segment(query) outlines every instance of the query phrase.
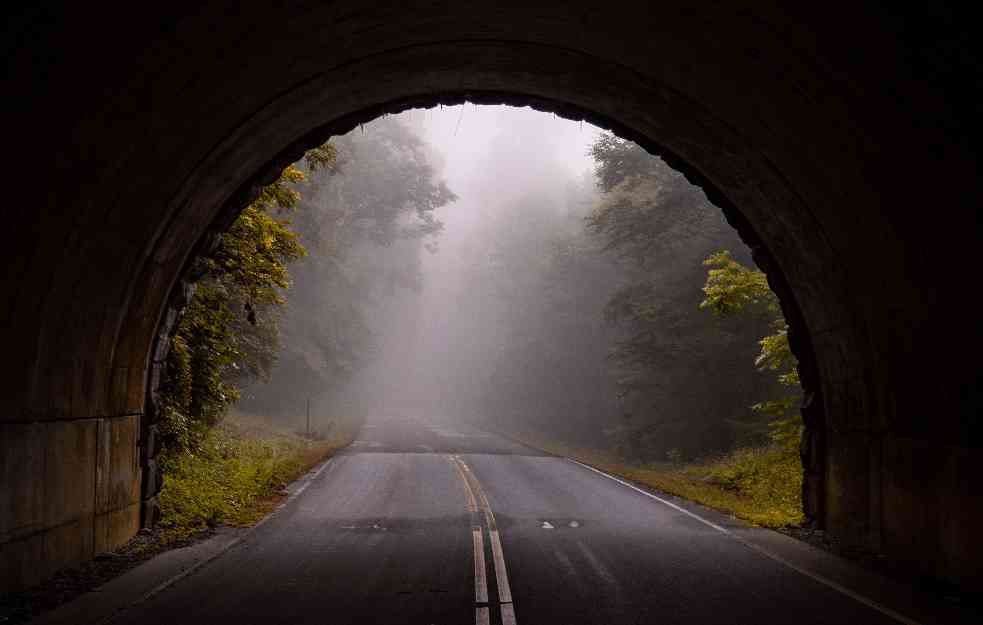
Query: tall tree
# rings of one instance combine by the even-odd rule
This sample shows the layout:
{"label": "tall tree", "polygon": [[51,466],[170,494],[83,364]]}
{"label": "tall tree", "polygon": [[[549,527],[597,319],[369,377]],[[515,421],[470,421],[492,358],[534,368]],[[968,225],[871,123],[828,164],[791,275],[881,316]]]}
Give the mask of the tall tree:
{"label": "tall tree", "polygon": [[[196,446],[207,429],[219,421],[229,406],[239,398],[241,385],[250,379],[268,376],[275,360],[279,341],[279,314],[285,302],[284,292],[290,285],[288,264],[307,254],[285,215],[296,207],[301,198],[297,187],[309,177],[301,167],[291,164],[278,179],[263,189],[257,199],[243,210],[212,255],[204,259],[205,275],[198,283],[172,338],[162,386],[162,437],[168,453],[176,453]],[[308,172],[334,168],[335,152],[333,146],[326,144],[307,152],[303,164]]]}
{"label": "tall tree", "polygon": [[746,266],[733,259],[727,250],[711,254],[703,263],[709,268],[704,288],[705,298],[699,306],[720,316],[763,316],[770,324],[772,332],[759,340],[760,351],[753,362],[759,370],[774,373],[782,390],[755,404],[751,407],[768,425],[772,440],[796,447],[801,437],[802,422],[799,408],[802,395],[796,359],[790,348],[787,335],[788,325],[781,312],[776,295],[770,290],[763,272]]}
{"label": "tall tree", "polygon": [[626,283],[610,299],[604,312],[607,320],[624,328],[629,335],[615,344],[610,355],[619,368],[626,415],[621,431],[626,453],[657,458],[668,453],[676,457],[690,457],[729,447],[742,432],[740,424],[746,420],[748,404],[768,381],[743,365],[754,348],[755,319],[741,320],[731,317],[710,318],[696,312],[701,301],[702,261],[712,250],[727,247],[740,250],[743,246],[718,209],[712,206],[701,192],[663,162],[631,142],[608,134],[601,136],[590,151],[596,162],[595,176],[601,197],[587,221],[589,230],[603,243],[603,249],[617,256],[623,264]]}
{"label": "tall tree", "polygon": [[243,407],[270,414],[299,414],[308,398],[320,402],[332,400],[376,354],[376,340],[384,320],[379,318],[382,300],[400,292],[420,289],[420,253],[435,248],[443,225],[433,213],[457,198],[439,176],[431,148],[397,117],[384,117],[331,141],[337,152],[333,176],[316,178],[305,189],[294,227],[311,254],[291,268],[294,282],[286,310],[281,354],[270,384],[253,384],[247,389]]}

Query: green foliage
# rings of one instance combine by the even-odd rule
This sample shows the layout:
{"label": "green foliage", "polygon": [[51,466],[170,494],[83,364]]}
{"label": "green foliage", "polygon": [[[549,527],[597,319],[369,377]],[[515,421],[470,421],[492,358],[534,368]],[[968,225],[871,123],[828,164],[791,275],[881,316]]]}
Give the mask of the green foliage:
{"label": "green foliage", "polygon": [[263,211],[267,211],[276,208],[283,210],[293,209],[300,200],[300,194],[293,185],[306,181],[306,174],[294,164],[288,166],[274,182],[262,188],[258,197],[251,205]]}
{"label": "green foliage", "polygon": [[[308,175],[296,163],[288,166],[275,181],[261,189],[259,196],[251,206],[264,213],[275,209],[286,211],[295,208],[302,198],[296,186],[308,180]],[[330,143],[325,143],[307,151],[302,159],[309,172],[323,170],[333,173],[338,169],[337,149]]]}
{"label": "green foliage", "polygon": [[592,448],[573,447],[548,436],[527,432],[511,434],[526,444],[562,456],[570,457],[661,491],[682,497],[734,515],[740,518],[765,527],[782,527],[798,525],[803,521],[801,499],[803,472],[796,448],[780,444],[771,444],[742,447],[712,459],[697,462],[685,463],[676,450],[670,448],[668,462],[632,463],[619,454],[612,454]]}
{"label": "green foliage", "polygon": [[[199,448],[208,429],[218,423],[229,406],[239,399],[243,381],[268,375],[275,360],[279,334],[278,310],[284,303],[283,291],[291,285],[288,264],[307,254],[290,222],[277,216],[296,207],[301,195],[294,187],[308,179],[303,171],[292,165],[274,182],[263,189],[256,201],[246,207],[223,237],[216,251],[202,262],[206,276],[199,281],[172,338],[161,391],[161,433],[166,453],[175,454]],[[308,152],[307,161],[311,168],[331,168],[334,161],[334,147],[325,145]]]}
{"label": "green foliage", "polygon": [[[377,312],[383,300],[404,290],[418,291],[423,283],[420,262],[422,248],[433,249],[443,224],[434,217],[434,211],[457,198],[439,178],[427,145],[397,118],[381,118],[333,141],[327,167],[333,176],[311,176],[291,225],[310,255],[291,267],[290,305],[285,308],[279,355],[269,383],[246,386],[241,405],[250,411],[281,415],[299,410],[308,397],[323,402],[342,401],[344,387],[375,355],[381,321]],[[305,162],[297,166],[311,173],[324,167],[322,156],[309,152]],[[358,412],[357,406],[332,405],[332,409]]]}
{"label": "green foliage", "polygon": [[660,168],[658,159],[654,158],[633,142],[618,137],[610,133],[603,133],[590,148],[590,154],[595,162],[595,176],[598,188],[604,193],[609,193],[626,180],[632,178],[657,176]]}
{"label": "green foliage", "polygon": [[310,171],[315,172],[321,170],[326,170],[334,173],[338,171],[338,156],[336,147],[330,143],[325,143],[307,151],[304,157],[304,161]]}
{"label": "green foliage", "polygon": [[794,524],[802,520],[801,492],[803,476],[800,459],[796,447],[784,445],[771,446],[740,448],[719,459],[707,463],[702,467],[711,481],[721,487],[744,495],[757,510],[751,519],[766,525]]}
{"label": "green foliage", "polygon": [[173,338],[166,365],[165,381],[161,388],[163,413],[161,423],[161,432],[166,450],[177,452],[196,447],[209,427],[215,425],[224,413],[226,407],[239,397],[237,389],[225,379],[225,373],[237,361],[239,350],[232,324],[236,313],[231,309],[229,299],[221,283],[207,282],[199,286],[187,307],[178,330]]}
{"label": "green foliage", "polygon": [[715,460],[681,465],[654,464],[641,467],[616,464],[604,468],[662,491],[677,495],[732,514],[755,524],[767,527],[781,527],[797,525],[803,521],[801,494],[803,476],[801,462],[795,449],[777,444],[739,448]]}
{"label": "green foliage", "polygon": [[595,240],[622,263],[619,288],[611,295],[604,310],[604,319],[625,333],[610,349],[610,360],[616,366],[625,419],[610,430],[610,436],[619,441],[626,455],[636,458],[663,458],[670,450],[680,458],[691,458],[730,447],[744,430],[734,424],[751,416],[749,405],[761,388],[771,382],[744,364],[755,349],[754,338],[761,321],[716,318],[695,312],[702,298],[699,286],[703,281],[703,258],[729,241],[739,244],[735,233],[697,187],[689,184],[682,175],[632,142],[603,134],[592,148],[599,199],[587,220],[587,229]]}
{"label": "green foliage", "polygon": [[[619,157],[614,164],[599,163],[596,169],[603,192],[600,200],[587,219],[588,229],[604,242],[604,250],[617,252],[621,257],[649,267],[668,264],[695,247],[701,247],[716,238],[720,230],[710,225],[721,221],[718,213],[705,210],[707,204],[699,189],[688,184],[681,174],[672,170],[660,160],[646,153],[635,144],[619,139],[614,140],[625,146],[614,153]],[[612,150],[600,152],[611,157]]]}
{"label": "green foliage", "polygon": [[346,229],[355,240],[367,240],[383,246],[390,246],[400,239],[418,239],[438,234],[444,226],[433,214],[436,209],[456,200],[456,196],[437,175],[428,146],[405,124],[394,118],[381,118],[364,127],[361,131],[347,135],[338,141],[340,165],[345,174],[336,189],[336,204],[333,208],[346,217]]}
{"label": "green foliage", "polygon": [[768,286],[766,277],[763,272],[746,267],[732,258],[729,250],[722,250],[711,255],[702,263],[709,268],[703,291],[706,297],[700,305],[700,309],[708,309],[719,315],[730,315],[750,310],[765,311],[773,316],[780,313],[777,298]]}
{"label": "green foliage", "polygon": [[247,504],[269,491],[275,467],[275,450],[260,442],[236,440],[223,436],[219,430],[213,430],[204,437],[195,453],[183,454],[171,457],[163,466],[168,476],[160,495],[163,527],[191,532],[215,526],[241,514]]}
{"label": "green foliage", "polygon": [[215,281],[219,281],[228,289],[230,294],[255,308],[282,304],[284,300],[280,291],[290,286],[287,264],[306,255],[306,250],[299,242],[297,234],[291,230],[289,221],[276,218],[268,212],[268,208],[258,202],[246,208],[223,236],[222,243],[212,257],[206,260],[210,277]]}
{"label": "green foliage", "polygon": [[794,388],[798,388],[800,384],[797,366],[797,360],[791,350],[788,340],[787,332],[788,328],[783,319],[774,324],[775,330],[773,334],[763,337],[760,342],[761,352],[754,362],[760,369],[779,372],[778,379],[783,386]]}
{"label": "green foliage", "polygon": [[769,319],[773,332],[759,340],[760,351],[753,364],[761,371],[774,372],[780,385],[790,391],[778,397],[758,402],[751,406],[754,411],[767,419],[772,440],[790,448],[797,446],[801,431],[801,416],[798,411],[800,398],[797,360],[791,350],[787,334],[788,328],[779,306],[777,296],[769,289],[764,272],[746,266],[733,259],[727,249],[710,255],[703,263],[709,268],[704,289],[705,298],[699,307],[721,316],[731,316],[745,314],[763,314]]}
{"label": "green foliage", "polygon": [[165,456],[163,467],[167,475],[160,497],[162,515],[161,524],[176,539],[219,524],[246,525],[256,521],[265,511],[261,501],[273,495],[286,484],[292,481],[337,446],[339,442],[310,441],[288,433],[267,428],[242,428],[236,423],[224,423],[204,434],[195,452]]}

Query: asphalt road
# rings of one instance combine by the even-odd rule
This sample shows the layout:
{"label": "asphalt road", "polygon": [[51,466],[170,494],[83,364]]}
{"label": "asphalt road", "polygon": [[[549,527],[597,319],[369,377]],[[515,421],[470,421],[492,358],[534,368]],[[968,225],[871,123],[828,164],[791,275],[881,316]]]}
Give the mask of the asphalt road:
{"label": "asphalt road", "polygon": [[467,428],[392,417],[370,420],[350,449],[335,457],[297,497],[237,546],[159,594],[121,614],[113,623],[152,624],[429,624],[512,623],[528,625],[716,623],[741,624],[897,623],[891,618],[769,558],[687,514],[569,460],[544,455],[491,434]]}

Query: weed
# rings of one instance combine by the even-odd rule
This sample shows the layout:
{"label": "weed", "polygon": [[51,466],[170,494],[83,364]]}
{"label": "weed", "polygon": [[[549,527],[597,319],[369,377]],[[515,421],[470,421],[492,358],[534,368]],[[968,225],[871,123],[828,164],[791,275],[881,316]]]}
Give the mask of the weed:
{"label": "weed", "polygon": [[309,440],[285,430],[228,417],[225,422],[210,430],[197,450],[163,458],[165,481],[160,496],[162,516],[161,523],[171,542],[222,524],[233,526],[250,526],[264,516],[282,495],[283,488],[346,442],[342,440]]}
{"label": "weed", "polygon": [[643,466],[630,464],[610,452],[573,447],[537,434],[522,433],[515,438],[549,452],[573,458],[654,489],[691,500],[728,513],[757,525],[773,528],[800,525],[803,520],[801,496],[803,470],[795,445],[778,443],[759,447],[739,448],[720,457],[687,464],[671,463],[655,463]]}

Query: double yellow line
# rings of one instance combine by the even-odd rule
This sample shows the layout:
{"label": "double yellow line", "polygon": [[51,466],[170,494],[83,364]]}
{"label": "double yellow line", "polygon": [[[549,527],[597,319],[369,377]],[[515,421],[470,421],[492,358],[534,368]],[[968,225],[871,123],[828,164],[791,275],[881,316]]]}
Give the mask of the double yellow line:
{"label": "double yellow line", "polygon": [[[499,533],[493,512],[478,480],[466,463],[457,455],[450,455],[450,460],[461,478],[468,498],[468,508],[471,516],[474,556],[475,580],[476,625],[490,625],[490,609],[488,597],[483,537],[484,528],[487,528],[492,551],[499,606],[503,625],[516,625],[516,621],[503,550]],[[485,522],[481,524],[482,516]]]}

